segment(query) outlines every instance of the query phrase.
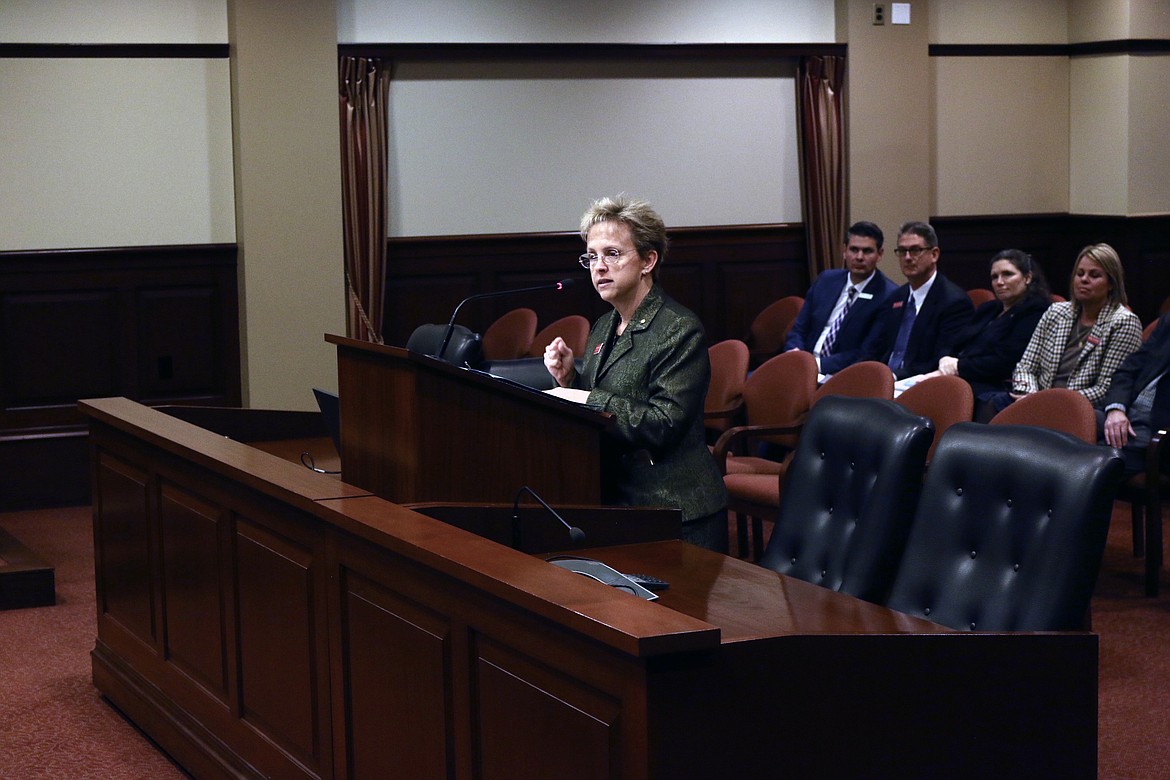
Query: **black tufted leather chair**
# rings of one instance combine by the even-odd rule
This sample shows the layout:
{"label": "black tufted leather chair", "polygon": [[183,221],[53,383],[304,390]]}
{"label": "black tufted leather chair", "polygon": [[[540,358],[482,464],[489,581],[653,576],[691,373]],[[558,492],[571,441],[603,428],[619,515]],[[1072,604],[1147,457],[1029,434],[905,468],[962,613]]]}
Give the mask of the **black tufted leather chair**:
{"label": "black tufted leather chair", "polygon": [[[480,335],[461,325],[455,325],[443,355],[445,361],[461,367],[465,366],[480,369],[484,362]],[[406,348],[411,351],[437,357],[443,342],[448,326],[439,324],[425,324],[417,327],[407,341]]]}
{"label": "black tufted leather chair", "polygon": [[925,459],[933,438],[933,423],[886,399],[827,396],[811,408],[785,479],[778,519],[759,564],[781,573],[880,603],[889,592],[909,530],[922,484]]}
{"label": "black tufted leather chair", "polygon": [[1088,609],[1103,554],[1115,493],[1124,465],[1114,449],[1086,443],[1066,433],[1032,426],[961,423],[952,426],[940,441],[929,468],[915,520],[887,606],[958,629],[1004,631],[1078,630],[1086,627]]}

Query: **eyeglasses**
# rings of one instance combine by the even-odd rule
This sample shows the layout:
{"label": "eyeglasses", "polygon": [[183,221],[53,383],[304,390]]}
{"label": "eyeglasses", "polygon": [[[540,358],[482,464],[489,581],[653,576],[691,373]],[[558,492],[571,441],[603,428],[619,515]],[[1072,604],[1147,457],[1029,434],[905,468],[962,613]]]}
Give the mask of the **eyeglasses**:
{"label": "eyeglasses", "polygon": [[637,251],[634,249],[618,250],[614,249],[610,249],[605,251],[603,255],[598,255],[586,253],[579,256],[579,262],[582,267],[588,269],[600,262],[604,263],[607,267],[612,267],[621,263],[623,255]]}
{"label": "eyeglasses", "polygon": [[916,259],[924,253],[934,248],[933,247],[921,246],[916,246],[912,247],[898,247],[894,249],[895,255],[899,258],[904,258],[907,256]]}

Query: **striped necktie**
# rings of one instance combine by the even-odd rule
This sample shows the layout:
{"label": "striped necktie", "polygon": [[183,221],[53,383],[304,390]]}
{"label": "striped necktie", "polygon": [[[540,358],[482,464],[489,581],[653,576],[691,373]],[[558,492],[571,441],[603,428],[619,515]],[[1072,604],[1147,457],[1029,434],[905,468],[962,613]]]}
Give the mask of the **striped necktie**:
{"label": "striped necktie", "polygon": [[836,339],[841,326],[845,318],[856,298],[858,292],[856,286],[850,285],[847,295],[846,301],[840,312],[830,325],[829,330],[820,351],[820,356],[826,356],[830,354],[835,344]]}

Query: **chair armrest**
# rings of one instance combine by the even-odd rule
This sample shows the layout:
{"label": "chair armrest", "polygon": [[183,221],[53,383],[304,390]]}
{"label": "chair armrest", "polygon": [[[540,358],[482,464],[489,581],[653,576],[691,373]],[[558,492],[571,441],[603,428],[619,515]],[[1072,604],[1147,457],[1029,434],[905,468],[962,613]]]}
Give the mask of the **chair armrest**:
{"label": "chair armrest", "polygon": [[704,412],[704,420],[733,419],[739,416],[742,411],[744,405],[742,400],[732,406],[727,408],[707,411]]}
{"label": "chair armrest", "polygon": [[726,462],[728,454],[732,451],[732,447],[756,437],[774,435],[799,433],[803,425],[803,421],[786,425],[755,425],[737,426],[730,428],[721,434],[714,447],[714,456],[721,474],[726,475]]}
{"label": "chair armrest", "polygon": [[1157,486],[1160,480],[1161,448],[1163,440],[1167,435],[1167,430],[1155,430],[1145,450],[1145,468],[1147,485]]}

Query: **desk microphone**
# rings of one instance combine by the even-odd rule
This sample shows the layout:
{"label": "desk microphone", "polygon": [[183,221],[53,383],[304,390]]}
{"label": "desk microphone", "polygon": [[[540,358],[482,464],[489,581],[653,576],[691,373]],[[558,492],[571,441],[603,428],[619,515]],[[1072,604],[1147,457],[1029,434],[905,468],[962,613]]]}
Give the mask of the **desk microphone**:
{"label": "desk microphone", "polygon": [[457,315],[463,305],[472,300],[502,296],[521,293],[548,290],[563,290],[573,284],[573,279],[565,278],[555,283],[531,287],[482,293],[469,296],[461,301],[455,308],[447,325],[441,346],[437,354],[437,358],[444,359],[444,354],[452,335]]}
{"label": "desk microphone", "polygon": [[521,526],[519,514],[519,499],[526,492],[530,495],[568,530],[570,539],[573,544],[578,546],[584,543],[586,538],[585,534],[580,528],[571,525],[558,513],[549,506],[540,496],[527,486],[523,486],[517,493],[514,502],[512,521],[512,548],[519,550],[521,545]]}

